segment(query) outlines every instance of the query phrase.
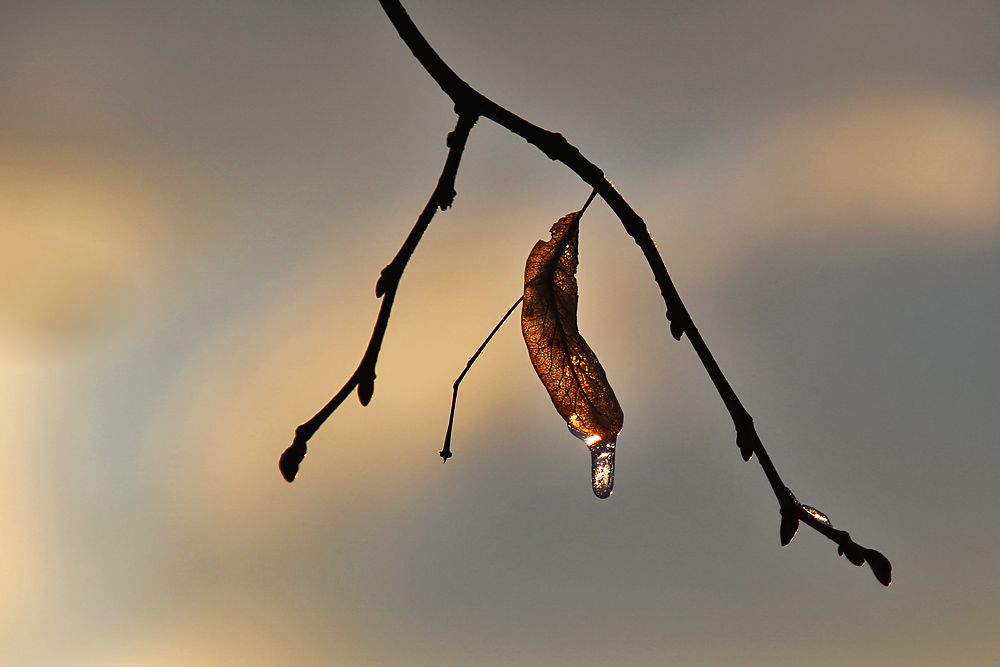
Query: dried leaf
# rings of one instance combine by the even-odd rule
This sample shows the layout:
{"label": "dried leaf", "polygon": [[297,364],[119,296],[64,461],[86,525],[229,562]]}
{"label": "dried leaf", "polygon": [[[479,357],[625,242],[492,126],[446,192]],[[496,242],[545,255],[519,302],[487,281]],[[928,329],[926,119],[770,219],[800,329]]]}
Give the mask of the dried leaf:
{"label": "dried leaf", "polygon": [[522,313],[522,331],[531,362],[557,410],[574,434],[583,439],[591,450],[593,490],[598,497],[605,498],[612,494],[615,444],[623,423],[623,413],[598,359],[579,332],[577,320],[578,289],[575,275],[578,263],[578,225],[580,211],[563,217],[551,227],[551,240],[537,242],[528,257],[525,270],[525,283]]}

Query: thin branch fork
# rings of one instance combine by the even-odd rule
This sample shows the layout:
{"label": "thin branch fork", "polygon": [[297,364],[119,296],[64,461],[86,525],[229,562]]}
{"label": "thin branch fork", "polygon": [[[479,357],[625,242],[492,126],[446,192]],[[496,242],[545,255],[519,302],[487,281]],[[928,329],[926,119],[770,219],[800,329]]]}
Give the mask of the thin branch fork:
{"label": "thin branch fork", "polygon": [[396,256],[382,271],[376,285],[376,296],[381,297],[382,301],[371,338],[359,365],[338,393],[312,418],[296,428],[293,443],[283,453],[279,461],[279,468],[286,481],[291,482],[295,479],[300,465],[307,452],[307,442],[327,419],[356,387],[359,400],[363,406],[367,406],[373,395],[377,361],[399,284],[406,266],[437,210],[444,210],[451,206],[456,195],[455,182],[460,161],[469,135],[478,118],[473,112],[459,113],[455,129],[448,135],[447,142],[449,151],[438,183]]}
{"label": "thin branch fork", "polygon": [[737,445],[744,460],[749,461],[755,454],[779,504],[781,519],[781,541],[783,546],[791,540],[802,521],[838,544],[838,552],[857,566],[868,562],[878,580],[888,587],[891,581],[891,564],[881,553],[856,544],[847,532],[835,529],[821,512],[799,502],[783,482],[756,432],[753,419],[732,388],[690,316],[677,291],[645,223],[608,180],[601,169],[587,159],[560,134],[538,127],[484,96],[459,77],[438,55],[419,31],[398,0],[378,0],[400,36],[415,57],[453,102],[458,119],[455,130],[448,137],[449,152],[438,184],[396,257],[383,270],[375,291],[383,300],[372,337],[358,368],[337,395],[314,417],[297,428],[293,444],[283,453],[279,466],[286,480],[292,481],[306,452],[306,442],[355,387],[363,406],[372,398],[376,361],[400,279],[408,261],[435,212],[449,207],[455,195],[454,181],[468,135],[479,116],[488,118],[535,146],[551,159],[563,163],[596,191],[621,221],[625,229],[642,251],[660,289],[673,337],[679,340],[686,334],[733,420]]}

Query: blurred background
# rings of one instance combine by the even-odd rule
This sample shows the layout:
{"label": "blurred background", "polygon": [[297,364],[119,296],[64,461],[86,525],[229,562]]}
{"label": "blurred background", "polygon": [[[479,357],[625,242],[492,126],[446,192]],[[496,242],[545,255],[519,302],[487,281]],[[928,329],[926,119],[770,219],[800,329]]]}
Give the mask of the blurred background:
{"label": "blurred background", "polygon": [[590,191],[564,168],[485,120],[474,129],[458,179],[456,205],[436,217],[404,276],[381,358],[373,403],[363,410],[352,395],[314,438],[295,484],[282,481],[276,463],[296,427],[324,404],[357,366],[379,306],[373,287],[435,185],[454,118],[449,101],[410,55],[375,2],[46,2],[4,2],[0,43],[0,663],[13,666],[130,667],[245,665],[756,665],[994,665],[1000,654],[1000,528],[996,519],[1000,373],[1000,8],[995,2],[612,2],[605,0],[409,0],[410,14],[447,62],[481,92],[543,127],[561,132],[603,170],[646,221],[691,312],[793,492],[895,564],[891,589],[837,556],[834,544],[806,528],[782,550],[777,505],[757,462],[742,463],[728,416],[686,341],[671,340],[657,289],[640,253],[603,203],[590,207],[581,228],[580,328],[600,357],[624,409],[614,497],[600,502],[590,490],[588,453],[557,416],[528,362],[516,321],[505,326],[467,377],[459,401],[452,460],[440,463],[452,383],[480,342],[520,293],[524,259],[557,218],[582,206]]}

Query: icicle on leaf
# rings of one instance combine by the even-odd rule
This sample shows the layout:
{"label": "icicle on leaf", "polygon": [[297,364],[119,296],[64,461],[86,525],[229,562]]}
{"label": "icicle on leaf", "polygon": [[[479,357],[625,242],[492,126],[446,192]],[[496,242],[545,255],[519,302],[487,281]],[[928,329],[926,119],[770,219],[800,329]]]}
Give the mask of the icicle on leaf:
{"label": "icicle on leaf", "polygon": [[832,526],[830,519],[822,512],[815,508],[807,505],[802,504],[801,506],[803,510],[813,518],[823,524],[828,526]]}
{"label": "icicle on leaf", "polygon": [[551,227],[551,240],[537,242],[528,257],[525,270],[525,283],[522,313],[522,331],[531,362],[557,410],[573,433],[585,441],[592,454],[592,482],[595,495],[603,499],[611,495],[613,483],[615,442],[623,424],[623,413],[598,359],[579,332],[577,320],[578,288],[575,275],[578,263],[578,222],[582,212],[576,212],[563,217]]}

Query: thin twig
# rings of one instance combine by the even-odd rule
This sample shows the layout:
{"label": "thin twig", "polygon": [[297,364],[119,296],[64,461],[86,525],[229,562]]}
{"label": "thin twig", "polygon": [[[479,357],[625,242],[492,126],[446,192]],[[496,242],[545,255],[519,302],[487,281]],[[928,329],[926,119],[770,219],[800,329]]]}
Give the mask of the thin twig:
{"label": "thin twig", "polygon": [[295,479],[300,464],[307,452],[307,442],[324,422],[353,390],[357,387],[360,403],[367,405],[373,394],[377,360],[401,277],[409,260],[437,210],[446,210],[452,203],[455,196],[455,181],[462,154],[469,135],[478,118],[471,109],[455,107],[458,117],[455,129],[447,136],[448,154],[436,187],[394,259],[383,269],[376,285],[376,296],[383,298],[370,341],[359,365],[340,391],[313,417],[296,428],[293,443],[283,453],[279,461],[279,468],[286,481],[291,482]]}
{"label": "thin twig", "polygon": [[523,296],[518,298],[493,329],[469,360],[464,369],[453,384],[453,393],[448,424],[443,448],[440,455],[445,463],[453,455],[451,451],[451,441],[458,393],[460,385],[475,362],[497,332],[523,300]]}

